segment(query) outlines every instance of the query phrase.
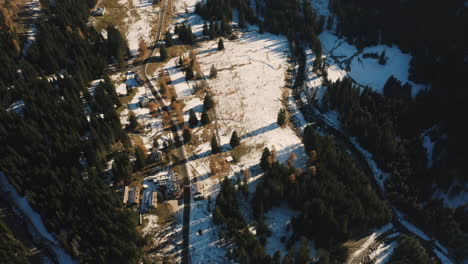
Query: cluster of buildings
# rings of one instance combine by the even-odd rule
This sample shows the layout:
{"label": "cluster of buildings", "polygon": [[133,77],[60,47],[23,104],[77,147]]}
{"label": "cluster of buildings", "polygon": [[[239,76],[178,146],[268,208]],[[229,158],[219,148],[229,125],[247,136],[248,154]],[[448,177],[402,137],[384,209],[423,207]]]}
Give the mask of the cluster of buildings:
{"label": "cluster of buildings", "polygon": [[[123,203],[129,206],[138,205],[142,204],[141,205],[142,207],[153,208],[157,208],[158,196],[156,195],[158,195],[157,191],[153,190],[146,190],[148,186],[144,185],[142,189],[136,186],[133,187],[125,186],[123,192]],[[140,196],[140,192],[142,191],[143,194],[141,198]]]}
{"label": "cluster of buildings", "polygon": [[165,193],[164,193],[166,197],[176,197],[179,193],[180,192],[179,179],[178,175],[175,173],[169,171],[167,172],[161,173],[152,178],[153,183],[155,184],[158,189],[164,190]]}
{"label": "cluster of buildings", "polygon": [[158,193],[165,199],[169,199],[178,197],[180,193],[180,189],[179,178],[177,174],[171,171],[167,171],[156,175],[147,180],[147,184],[143,184],[142,188],[135,186],[125,186],[123,190],[123,196],[122,194],[123,203],[129,206],[140,206],[143,211],[149,208],[157,208],[158,198]]}

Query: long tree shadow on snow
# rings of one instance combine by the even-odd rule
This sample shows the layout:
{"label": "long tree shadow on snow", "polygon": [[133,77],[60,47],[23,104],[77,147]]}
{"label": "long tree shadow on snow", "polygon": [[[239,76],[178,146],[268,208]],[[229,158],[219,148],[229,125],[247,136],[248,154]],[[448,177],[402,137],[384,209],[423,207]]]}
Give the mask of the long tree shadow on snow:
{"label": "long tree shadow on snow", "polygon": [[241,136],[240,137],[241,141],[242,140],[258,135],[259,134],[267,133],[265,132],[271,131],[280,127],[276,124],[278,123],[271,123],[270,125],[260,128],[257,129],[247,133]]}

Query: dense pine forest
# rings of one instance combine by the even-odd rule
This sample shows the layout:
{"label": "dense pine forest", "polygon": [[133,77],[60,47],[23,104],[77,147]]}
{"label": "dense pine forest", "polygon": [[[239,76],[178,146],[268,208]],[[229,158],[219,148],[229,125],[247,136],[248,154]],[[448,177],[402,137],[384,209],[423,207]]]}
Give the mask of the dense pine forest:
{"label": "dense pine forest", "polygon": [[[390,177],[386,183],[388,196],[395,205],[413,218],[424,227],[425,231],[443,241],[455,249],[456,256],[464,260],[468,255],[466,248],[468,244],[466,224],[468,220],[465,205],[454,210],[445,208],[442,202],[433,199],[433,193],[438,190],[447,190],[454,186],[465,186],[467,182],[466,173],[468,169],[466,162],[468,158],[464,149],[468,144],[464,136],[468,131],[466,123],[461,121],[468,110],[462,100],[468,95],[463,86],[463,71],[467,70],[463,56],[467,41],[462,37],[466,16],[462,1],[453,1],[445,5],[432,1],[426,2],[414,1],[381,3],[373,1],[357,1],[351,2],[335,0],[330,2],[330,7],[334,14],[337,22],[337,33],[358,47],[380,44],[396,44],[404,51],[412,53],[410,80],[430,85],[430,90],[420,92],[415,98],[411,98],[411,85],[402,83],[391,76],[383,88],[383,96],[366,87],[358,87],[349,79],[325,84],[328,88],[323,98],[323,110],[338,109],[343,126],[358,139],[359,143],[373,154],[380,168],[391,173]],[[430,131],[431,138],[437,142],[431,160],[426,161],[426,152],[422,145],[421,134]],[[399,19],[394,19],[397,13]]]}
{"label": "dense pine forest", "polygon": [[[351,154],[342,148],[339,142],[314,125],[306,125],[298,141],[303,143],[307,161],[304,168],[294,167],[295,153],[281,163],[276,150],[257,146],[263,153],[258,164],[219,182],[220,190],[210,211],[222,245],[226,247],[226,258],[235,263],[345,263],[349,256],[345,242],[356,240],[393,221],[397,210],[402,212],[432,239],[436,239],[449,248],[448,256],[460,262],[468,258],[468,210],[466,204],[455,209],[447,207],[433,194],[437,191],[446,192],[454,187],[465,188],[468,182],[467,145],[468,123],[464,121],[468,106],[464,101],[468,94],[463,85],[466,71],[466,4],[460,0],[441,3],[434,0],[381,1],[365,0],[329,0],[330,17],[320,16],[310,0],[207,0],[196,3],[194,12],[204,20],[201,36],[193,34],[190,23],[183,22],[164,34],[166,42],[159,47],[161,62],[169,61],[173,55],[167,49],[180,44],[190,46],[207,39],[218,42],[216,52],[226,52],[236,32],[252,30],[247,24],[258,25],[258,35],[268,32],[287,36],[295,76],[293,90],[301,88],[306,78],[306,50],[311,49],[315,57],[313,72],[324,79],[325,92],[320,102],[316,101],[312,105],[322,113],[336,109],[345,135],[371,153],[379,168],[389,173],[382,190],[366,174]],[[129,112],[129,123],[124,129],[117,109],[123,105],[109,76],[116,71],[126,71],[131,54],[126,39],[114,25],[108,25],[106,39],[89,22],[90,11],[98,0],[40,0],[42,14],[37,20],[35,41],[29,46],[16,32],[11,20],[11,1],[0,1],[0,169],[20,194],[26,196],[33,209],[40,214],[47,228],[71,257],[79,263],[139,263],[143,258],[143,249],[147,242],[137,231],[138,218],[135,211],[124,207],[115,187],[132,183],[132,173],[146,167],[146,150],[132,144],[127,132],[135,132],[140,125],[134,112]],[[332,82],[328,78],[319,35],[326,30],[331,30],[359,49],[378,44],[395,45],[412,56],[409,80],[428,86],[413,98],[411,85],[391,76],[380,93],[358,84],[349,76]],[[401,234],[388,263],[437,263],[432,248],[415,236]],[[271,209],[285,205],[297,213],[288,225],[293,235],[281,238],[287,252],[267,253],[267,239],[273,235],[264,218]],[[6,223],[0,218],[0,263],[28,263],[27,250],[14,236]],[[211,94],[207,91],[200,119],[192,108],[183,135],[186,146],[199,138],[189,128],[218,126],[216,116],[207,113],[216,106]],[[221,156],[228,148],[211,132],[211,154]],[[282,107],[278,113],[278,130],[292,125],[287,109]],[[422,140],[423,133],[429,135],[435,144],[432,160],[428,160]],[[186,82],[203,78],[194,70],[193,59],[184,74]],[[229,146],[240,149],[245,138],[233,131]],[[227,69],[217,69],[212,65],[209,79],[217,79]],[[250,168],[261,176],[250,190]],[[386,63],[385,54],[363,54],[377,59],[382,66]],[[103,79],[93,90],[89,89],[91,80]],[[311,259],[310,245],[312,241],[317,252]],[[161,83],[160,92],[166,96],[167,84]],[[13,104],[18,104],[17,110],[8,109]]]}
{"label": "dense pine forest", "polygon": [[257,187],[252,200],[252,205],[254,213],[259,222],[262,222],[263,214],[275,206],[279,206],[282,201],[286,201],[292,209],[298,210],[302,213],[291,221],[294,235],[287,244],[291,245],[302,236],[314,241],[319,250],[320,258],[326,259],[334,263],[341,263],[345,261],[347,256],[346,249],[340,247],[341,243],[370,229],[384,225],[390,221],[391,215],[389,208],[370,187],[370,183],[366,175],[355,166],[354,162],[348,154],[338,149],[332,138],[320,136],[311,125],[304,130],[304,146],[309,156],[308,168],[304,171],[292,167],[292,161],[294,157],[290,157],[288,164],[280,164],[275,157],[275,152],[266,148],[263,153],[260,164],[265,173],[261,183]]}
{"label": "dense pine forest", "polygon": [[[87,87],[90,80],[103,76],[106,64],[113,63],[118,67],[124,65],[129,53],[124,39],[116,29],[111,26],[107,29],[109,33],[107,41],[92,27],[86,26],[90,7],[94,6],[95,1],[64,0],[55,2],[41,1],[44,13],[37,22],[37,33],[36,40],[23,56],[21,52],[20,42],[14,31],[3,20],[0,43],[2,67],[0,85],[0,95],[2,107],[0,111],[0,142],[2,149],[0,168],[20,193],[26,195],[35,211],[40,212],[48,229],[53,232],[69,254],[81,263],[133,263],[140,258],[142,241],[135,229],[136,219],[132,212],[122,208],[120,199],[104,182],[102,173],[109,153],[109,145],[124,149],[130,147],[130,142],[114,108],[119,105],[114,88],[108,79],[96,88],[94,96],[90,94]],[[22,100],[25,106],[18,112],[5,110],[13,101]],[[83,101],[92,106],[88,114],[84,110]],[[14,244],[5,250],[16,250]]]}

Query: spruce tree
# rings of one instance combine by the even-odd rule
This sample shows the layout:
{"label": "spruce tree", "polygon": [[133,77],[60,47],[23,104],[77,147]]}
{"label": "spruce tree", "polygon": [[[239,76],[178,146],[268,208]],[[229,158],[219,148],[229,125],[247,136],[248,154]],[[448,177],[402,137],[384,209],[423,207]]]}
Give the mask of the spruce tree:
{"label": "spruce tree", "polygon": [[260,22],[259,29],[259,33],[262,34],[264,33],[264,26],[263,22]]}
{"label": "spruce tree", "polygon": [[379,64],[384,65],[386,64],[387,60],[387,58],[385,54],[385,50],[383,50],[379,57]]}
{"label": "spruce tree", "polygon": [[246,26],[246,22],[245,17],[243,12],[241,12],[243,11],[239,12],[239,26],[240,28],[244,28]]}
{"label": "spruce tree", "polygon": [[210,69],[210,78],[216,78],[217,76],[217,70],[214,65],[214,63]]}
{"label": "spruce tree", "polygon": [[183,134],[184,144],[186,144],[190,142],[191,138],[192,137],[191,132],[189,128],[185,127],[183,130]]}
{"label": "spruce tree", "polygon": [[223,50],[224,48],[224,46],[222,38],[219,38],[218,45],[218,50]]}
{"label": "spruce tree", "polygon": [[129,123],[128,128],[133,131],[139,126],[138,120],[137,119],[134,113],[131,110],[129,117],[128,122],[129,120]]}
{"label": "spruce tree", "polygon": [[170,31],[167,31],[165,34],[165,42],[168,48],[169,47],[170,47],[174,45],[173,39],[172,37],[172,33],[171,35]]}
{"label": "spruce tree", "polygon": [[194,73],[192,68],[193,67],[189,65],[186,70],[186,72],[185,77],[187,81],[190,80],[192,80],[194,77]]}
{"label": "spruce tree", "polygon": [[270,166],[269,159],[271,154],[269,149],[267,148],[269,147],[265,147],[263,151],[259,166],[264,171],[265,171],[270,168]]}
{"label": "spruce tree", "polygon": [[206,125],[210,123],[210,120],[206,109],[203,109],[203,111],[201,117],[201,121],[202,125]]}
{"label": "spruce tree", "polygon": [[203,103],[204,107],[204,109],[209,110],[213,108],[214,106],[214,102],[211,97],[209,93],[208,92],[205,96]]}
{"label": "spruce tree", "polygon": [[195,111],[192,109],[190,109],[189,114],[189,125],[192,129],[193,128],[197,126],[199,121],[196,116]]}
{"label": "spruce tree", "polygon": [[277,122],[280,127],[284,127],[284,126],[286,122],[286,111],[282,108],[281,108],[278,113]]}
{"label": "spruce tree", "polygon": [[135,171],[143,169],[145,165],[146,161],[146,157],[144,152],[138,145],[135,149],[135,158],[136,158],[134,167],[135,169]]}
{"label": "spruce tree", "polygon": [[218,144],[216,137],[216,135],[213,135],[211,141],[211,145],[212,153],[215,154],[221,152],[221,150]]}
{"label": "spruce tree", "polygon": [[130,161],[127,151],[122,151],[124,152],[120,152],[115,155],[115,159],[112,168],[112,173],[114,177],[114,182],[117,183],[121,181],[125,181],[123,182],[128,185],[131,181],[131,168]]}
{"label": "spruce tree", "polygon": [[211,19],[209,29],[209,37],[210,39],[214,39],[216,36],[215,24]]}
{"label": "spruce tree", "polygon": [[208,26],[206,22],[207,21],[204,21],[202,34],[204,35],[202,36],[209,36],[209,31]]}
{"label": "spruce tree", "polygon": [[240,145],[240,140],[238,136],[236,131],[235,130],[232,134],[230,141],[231,148],[234,149],[238,146]]}
{"label": "spruce tree", "polygon": [[331,30],[333,26],[333,16],[329,16],[327,20],[327,30]]}
{"label": "spruce tree", "polygon": [[178,63],[178,67],[182,67],[184,64],[182,57],[179,57]]}
{"label": "spruce tree", "polygon": [[168,59],[168,55],[167,50],[165,46],[165,44],[161,44],[160,51],[161,60],[164,61],[166,61]]}

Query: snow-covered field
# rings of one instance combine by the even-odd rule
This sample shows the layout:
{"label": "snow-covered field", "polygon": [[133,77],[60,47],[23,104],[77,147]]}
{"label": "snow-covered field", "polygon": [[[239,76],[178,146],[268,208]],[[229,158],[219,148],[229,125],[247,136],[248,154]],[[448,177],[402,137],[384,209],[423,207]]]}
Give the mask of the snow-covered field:
{"label": "snow-covered field", "polygon": [[116,25],[122,33],[125,33],[129,48],[132,55],[137,55],[139,46],[140,39],[144,40],[147,46],[149,46],[153,43],[155,36],[155,30],[157,23],[160,9],[159,5],[155,4],[152,0],[119,0],[115,3],[110,1],[104,1],[103,6],[107,7],[105,15],[101,18],[97,17],[96,20],[100,21],[100,20],[104,21],[104,25],[101,27],[101,32],[104,37],[107,37],[107,31],[105,30],[105,26],[110,23]]}
{"label": "snow-covered field", "polygon": [[[272,232],[271,236],[267,238],[266,249],[268,254],[273,255],[277,250],[284,256],[287,251],[285,244],[281,243],[282,238],[286,241],[293,233],[291,222],[291,218],[299,215],[299,211],[290,210],[285,204],[280,207],[275,207],[268,211],[265,215],[265,222]],[[312,255],[315,256],[315,254]]]}
{"label": "snow-covered field", "polygon": [[[344,38],[340,38],[334,34],[336,26],[336,20],[331,30],[326,30],[318,36],[322,44],[322,48],[325,60],[329,67],[327,71],[330,80],[334,81],[345,76],[349,76],[358,84],[362,86],[368,86],[379,93],[383,93],[383,86],[390,76],[394,75],[396,79],[400,80],[403,84],[407,82],[412,85],[412,95],[414,96],[420,91],[428,88],[428,85],[418,84],[408,80],[409,76],[410,63],[412,56],[407,53],[403,53],[397,46],[379,45],[367,47],[360,51],[353,45],[348,43]],[[319,88],[321,84],[320,78],[313,78],[312,69],[312,64],[315,58],[315,53],[307,52],[309,78],[312,77],[308,82],[309,88]],[[329,0],[311,0],[311,4],[318,14],[327,17],[331,15],[329,8]],[[383,50],[388,60],[385,65],[379,64],[377,59],[371,58],[364,58],[362,54],[371,53],[376,53],[380,55]],[[346,64],[345,61],[349,61],[349,69]]]}
{"label": "snow-covered field", "polygon": [[[249,188],[252,192],[261,175],[254,168],[259,162],[263,148],[268,147],[277,151],[279,160],[285,162],[293,151],[298,157],[295,161],[295,166],[300,167],[305,164],[306,158],[301,140],[289,127],[279,128],[276,122],[278,110],[283,107],[282,98],[289,49],[286,37],[266,33],[261,35],[256,32],[256,27],[249,27],[248,32],[237,32],[238,39],[231,41],[224,39],[224,51],[217,51],[217,39],[200,43],[195,51],[197,55],[197,60],[207,80],[211,94],[216,103],[216,121],[212,120],[212,129],[205,127],[194,128],[192,132],[194,137],[200,140],[203,133],[217,133],[224,153],[230,150],[229,142],[232,132],[236,130],[241,139],[241,144],[248,149],[237,164],[230,164],[228,175],[230,178],[242,170],[249,169],[253,172]],[[226,262],[224,242],[219,239],[217,227],[212,221],[210,209],[213,209],[216,196],[219,191],[218,178],[211,177],[210,164],[211,147],[209,142],[201,142],[190,154],[188,167],[193,177],[197,177],[197,185],[203,192],[206,200],[192,201],[190,227],[190,252],[193,263]],[[199,118],[203,108],[202,98],[193,95],[193,81],[186,82],[184,72],[175,67],[177,57],[167,63],[165,68],[171,77],[179,102],[183,103],[184,120],[188,121],[188,111],[193,108]],[[200,35],[203,21],[193,13],[195,0],[176,1],[178,13],[176,22],[190,24],[195,35]],[[216,79],[209,79],[208,75],[213,64],[219,73]],[[271,241],[271,250],[282,249],[279,241]],[[210,196],[212,201],[211,208],[208,207],[207,196]],[[285,209],[285,222],[288,215]],[[190,11],[187,15],[184,10]],[[281,208],[274,211],[283,211]]]}
{"label": "snow-covered field", "polygon": [[127,32],[126,36],[131,54],[134,55],[138,52],[138,50],[140,39],[143,39],[148,46],[153,42],[151,37],[154,32],[153,28],[157,25],[151,21],[155,22],[159,13],[160,8],[153,4],[153,0],[119,0],[119,3],[123,5],[128,5],[128,1],[133,1],[133,9],[131,8],[127,11],[132,15],[126,16],[125,24],[128,25]]}
{"label": "snow-covered field", "polygon": [[[416,84],[408,79],[409,75],[410,63],[412,57],[409,53],[404,53],[396,46],[379,45],[367,47],[360,51],[354,46],[350,44],[343,39],[337,36],[332,32],[327,30],[319,35],[322,45],[323,52],[326,58],[326,63],[331,66],[328,70],[331,79],[337,79],[336,76],[342,77],[345,70],[347,76],[351,77],[356,83],[362,86],[368,86],[379,93],[383,93],[383,87],[387,80],[392,75],[403,83],[409,82],[412,86],[412,95],[415,96],[419,91],[427,88],[427,86],[422,84]],[[379,64],[377,59],[373,58],[364,58],[363,55],[367,53],[376,53],[380,55],[384,51],[388,61],[383,65]],[[346,61],[349,61],[349,67],[348,69]],[[309,86],[314,87],[313,83]]]}
{"label": "snow-covered field", "polygon": [[[282,107],[282,90],[287,63],[288,45],[286,38],[266,33],[262,35],[252,31],[239,36],[237,40],[225,42],[223,51],[217,51],[217,40],[204,42],[198,50],[198,59],[205,74],[209,72],[210,68],[213,64],[218,71],[218,78],[207,80],[217,105],[217,114],[221,144],[227,144],[233,131],[236,130],[240,136],[243,144],[254,147],[258,145],[277,149],[279,161],[285,161],[293,150],[297,155],[296,165],[302,165],[305,160],[305,156],[301,141],[290,128],[279,128],[276,122],[278,110]],[[250,151],[242,161],[242,164],[253,166],[258,163],[262,148]]]}

